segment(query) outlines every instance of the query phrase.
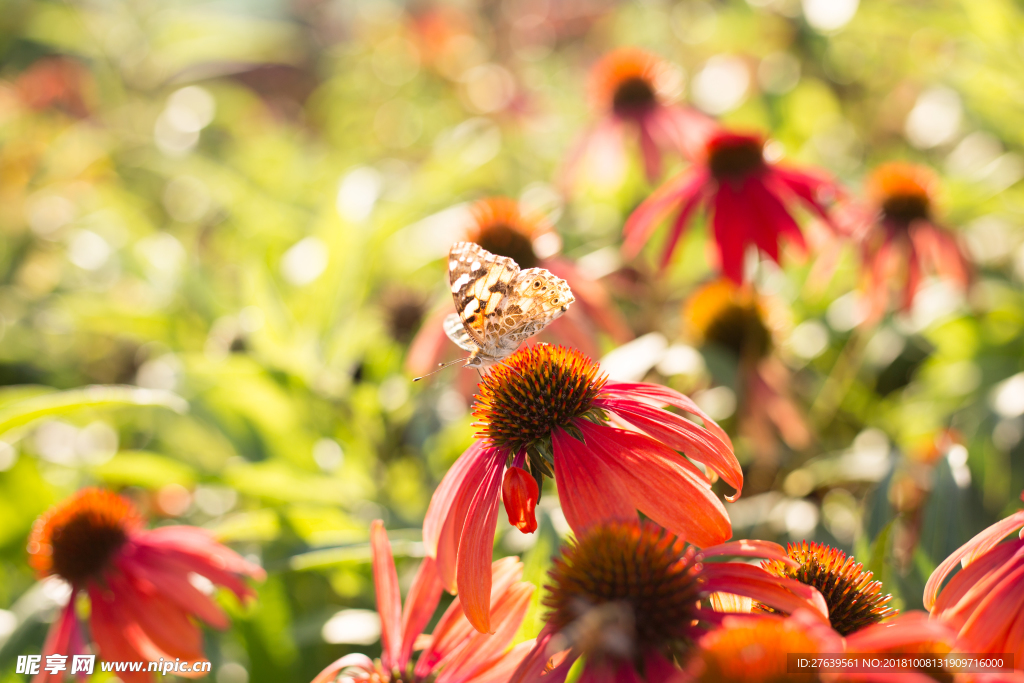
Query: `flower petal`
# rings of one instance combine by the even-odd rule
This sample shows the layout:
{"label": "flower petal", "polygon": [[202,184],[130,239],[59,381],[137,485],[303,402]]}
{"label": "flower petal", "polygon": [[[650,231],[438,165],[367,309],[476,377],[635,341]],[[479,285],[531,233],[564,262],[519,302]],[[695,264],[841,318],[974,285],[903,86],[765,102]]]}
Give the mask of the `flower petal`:
{"label": "flower petal", "polygon": [[357,668],[371,675],[375,668],[371,659],[365,655],[361,654],[349,654],[340,658],[328,666],[313,679],[312,683],[333,683],[336,679],[339,673],[345,669],[352,668]]}
{"label": "flower petal", "polygon": [[757,566],[734,562],[704,564],[702,575],[707,579],[706,590],[716,592],[726,592],[747,597],[784,612],[793,613],[801,609],[809,610],[819,618],[828,621],[828,608],[822,595],[818,590],[792,579],[776,577]]}
{"label": "flower petal", "polygon": [[424,558],[415,576],[407,597],[402,618],[401,632],[403,636],[401,649],[397,665],[400,670],[405,670],[415,646],[416,640],[433,616],[439,602],[443,588],[438,575],[435,560],[429,556]]}
{"label": "flower petal", "polygon": [[613,471],[599,459],[595,458],[589,445],[580,442],[559,427],[552,433],[552,443],[554,454],[555,476],[562,510],[570,527],[578,534],[593,524],[612,519],[635,521],[637,516],[628,491]]}
{"label": "flower petal", "polygon": [[457,562],[457,586],[461,602],[467,618],[476,629],[485,633],[490,633],[490,595],[492,579],[491,568],[505,455],[495,450],[489,450],[489,461],[483,479],[471,502],[459,543]]}
{"label": "flower petal", "polygon": [[649,239],[662,218],[671,211],[673,204],[685,204],[710,182],[710,177],[706,171],[699,167],[694,167],[669,180],[648,197],[628,218],[623,229],[624,240],[621,251],[628,257],[634,257]]}
{"label": "flower petal", "polygon": [[899,615],[886,621],[868,626],[847,636],[846,641],[846,651],[859,653],[894,652],[898,649],[919,644],[934,643],[945,644],[952,647],[956,638],[956,633],[940,621],[929,618],[927,612],[911,611]]}
{"label": "flower petal", "polygon": [[675,450],[683,451],[686,457],[709,466],[737,491],[729,500],[735,500],[741,495],[743,483],[743,472],[730,446],[714,434],[676,414],[636,401],[617,399],[598,399],[593,404],[609,410],[655,439]]}
{"label": "flower petal", "polygon": [[375,520],[370,526],[370,540],[377,609],[381,620],[382,662],[386,670],[400,668],[401,651],[403,640],[401,626],[401,599],[396,570],[389,541],[382,520]]}
{"label": "flower petal", "polygon": [[768,541],[753,539],[744,539],[728,542],[709,547],[701,551],[702,558],[729,556],[736,556],[765,559],[782,562],[790,567],[797,568],[801,566],[799,562],[789,557],[784,548],[779,544]]}
{"label": "flower petal", "polygon": [[607,382],[604,387],[601,395],[645,402],[656,407],[672,406],[697,416],[701,419],[706,429],[716,436],[732,450],[732,443],[725,431],[690,398],[670,388],[653,384],[643,383]]}
{"label": "flower petal", "polygon": [[746,247],[751,241],[748,235],[749,216],[746,215],[746,203],[740,193],[735,190],[729,182],[720,182],[714,198],[712,221],[713,235],[719,251],[722,273],[729,279],[738,284],[743,283]]}
{"label": "flower petal", "polygon": [[484,441],[477,441],[469,447],[452,466],[432,496],[424,522],[424,538],[427,554],[436,558],[439,575],[444,586],[451,593],[457,592],[456,574],[459,543],[473,497],[485,476],[493,451]]}
{"label": "flower petal", "polygon": [[994,547],[1003,539],[1011,533],[1024,527],[1024,511],[1019,511],[1001,521],[994,524],[976,535],[942,562],[931,575],[926,584],[924,594],[924,608],[931,610],[934,605],[940,586],[956,565],[963,561],[966,566],[980,555]]}
{"label": "flower petal", "polygon": [[731,536],[731,524],[723,506],[700,471],[676,452],[644,435],[591,423],[585,420],[577,420],[573,423],[583,434],[588,450],[612,470],[628,492],[632,504],[657,523],[696,546],[705,547],[725,541]]}

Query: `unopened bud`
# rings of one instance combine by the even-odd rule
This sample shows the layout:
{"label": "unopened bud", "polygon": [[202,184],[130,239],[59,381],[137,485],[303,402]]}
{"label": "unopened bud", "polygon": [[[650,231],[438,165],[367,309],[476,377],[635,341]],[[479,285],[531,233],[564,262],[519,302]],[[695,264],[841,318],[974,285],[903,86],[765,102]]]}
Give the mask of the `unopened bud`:
{"label": "unopened bud", "polygon": [[539,487],[533,476],[524,469],[517,467],[510,467],[505,473],[502,485],[502,499],[511,524],[524,533],[534,533],[538,527],[535,513],[539,495]]}

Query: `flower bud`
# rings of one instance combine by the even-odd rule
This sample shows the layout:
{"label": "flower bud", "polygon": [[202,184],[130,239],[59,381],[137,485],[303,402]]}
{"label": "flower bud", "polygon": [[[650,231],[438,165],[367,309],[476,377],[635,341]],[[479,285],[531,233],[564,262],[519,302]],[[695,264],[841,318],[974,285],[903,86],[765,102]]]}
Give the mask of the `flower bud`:
{"label": "flower bud", "polygon": [[505,473],[502,485],[502,499],[511,524],[517,528],[523,533],[534,533],[538,527],[535,512],[537,503],[539,499],[539,487],[533,476],[524,469],[517,467],[509,467]]}

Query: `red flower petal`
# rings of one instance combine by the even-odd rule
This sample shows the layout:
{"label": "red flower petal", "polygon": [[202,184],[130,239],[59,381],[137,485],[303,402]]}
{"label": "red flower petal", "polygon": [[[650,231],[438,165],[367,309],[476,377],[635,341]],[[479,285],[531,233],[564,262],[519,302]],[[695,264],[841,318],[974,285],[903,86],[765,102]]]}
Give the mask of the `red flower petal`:
{"label": "red flower petal", "polygon": [[583,434],[588,450],[612,470],[628,492],[631,503],[655,522],[697,546],[704,547],[726,541],[731,536],[731,525],[722,503],[710,489],[710,485],[699,470],[676,452],[644,435],[595,424],[577,419],[574,424]]}
{"label": "red flower petal", "polygon": [[637,517],[629,492],[616,475],[601,459],[595,457],[591,445],[581,443],[561,429],[556,429],[552,435],[555,475],[562,510],[571,528],[578,534],[593,524],[612,519],[635,521]]}

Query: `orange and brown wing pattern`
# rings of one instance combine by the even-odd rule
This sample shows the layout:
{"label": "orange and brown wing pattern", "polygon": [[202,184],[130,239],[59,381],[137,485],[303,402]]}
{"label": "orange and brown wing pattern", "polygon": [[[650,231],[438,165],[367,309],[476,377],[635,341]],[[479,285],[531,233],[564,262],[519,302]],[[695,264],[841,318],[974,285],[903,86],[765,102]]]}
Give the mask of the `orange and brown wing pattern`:
{"label": "orange and brown wing pattern", "polygon": [[490,327],[495,315],[509,291],[510,284],[521,271],[512,259],[495,255],[485,250],[477,244],[468,242],[456,242],[449,252],[449,280],[456,309],[466,331],[481,348],[486,349],[494,344],[494,331]]}

